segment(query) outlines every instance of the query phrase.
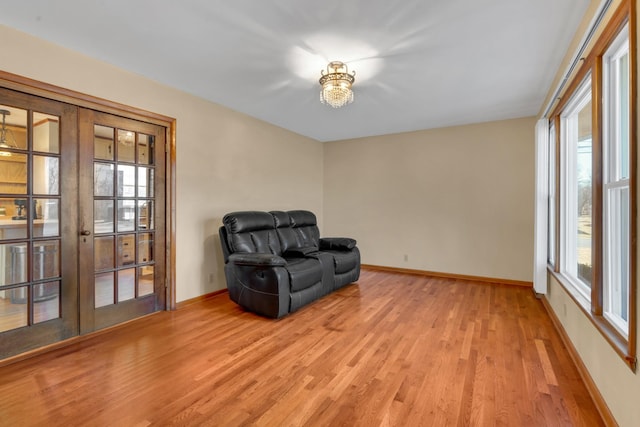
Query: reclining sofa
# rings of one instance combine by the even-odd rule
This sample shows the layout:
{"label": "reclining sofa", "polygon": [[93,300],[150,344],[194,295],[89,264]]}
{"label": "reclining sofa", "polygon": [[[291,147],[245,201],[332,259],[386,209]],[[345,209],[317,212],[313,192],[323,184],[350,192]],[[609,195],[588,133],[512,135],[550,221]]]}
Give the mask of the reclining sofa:
{"label": "reclining sofa", "polygon": [[225,264],[224,270],[230,298],[246,310],[272,318],[280,318],[333,291],[358,280],[360,272],[360,254],[355,240],[348,238],[320,238],[315,215],[309,211],[298,210],[289,212],[278,211],[268,212],[254,211],[234,212],[224,216],[219,232]]}

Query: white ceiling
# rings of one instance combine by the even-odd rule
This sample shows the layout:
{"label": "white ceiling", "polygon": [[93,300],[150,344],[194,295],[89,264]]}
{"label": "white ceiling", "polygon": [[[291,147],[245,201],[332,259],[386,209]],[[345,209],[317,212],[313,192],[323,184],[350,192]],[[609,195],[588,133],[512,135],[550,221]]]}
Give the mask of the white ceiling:
{"label": "white ceiling", "polygon": [[[326,141],[536,115],[574,33],[590,0],[325,0],[104,0],[0,0],[0,23],[53,42],[317,140]],[[320,104],[318,77],[331,60],[344,61],[356,74],[354,103],[339,110]]]}

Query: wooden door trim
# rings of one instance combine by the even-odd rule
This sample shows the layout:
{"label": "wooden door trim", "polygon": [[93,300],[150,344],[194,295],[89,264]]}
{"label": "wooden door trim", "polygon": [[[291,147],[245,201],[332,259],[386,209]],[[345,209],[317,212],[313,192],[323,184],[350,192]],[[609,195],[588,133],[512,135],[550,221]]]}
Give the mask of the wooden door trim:
{"label": "wooden door trim", "polygon": [[8,88],[43,97],[72,104],[78,106],[118,115],[163,126],[167,126],[176,120],[174,118],[116,102],[64,88],[0,70],[0,85]]}
{"label": "wooden door trim", "polygon": [[82,107],[162,126],[166,128],[166,163],[165,167],[166,181],[165,199],[166,203],[165,235],[166,251],[165,277],[167,285],[166,302],[166,310],[176,310],[176,304],[176,165],[176,119],[171,117],[75,91],[0,70],[0,86],[33,95]]}

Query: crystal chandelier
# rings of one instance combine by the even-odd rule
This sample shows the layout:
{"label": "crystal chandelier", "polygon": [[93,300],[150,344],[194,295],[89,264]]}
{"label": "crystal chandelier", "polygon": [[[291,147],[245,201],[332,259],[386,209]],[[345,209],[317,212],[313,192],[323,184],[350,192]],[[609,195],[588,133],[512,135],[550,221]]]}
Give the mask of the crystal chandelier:
{"label": "crystal chandelier", "polygon": [[327,104],[334,108],[339,108],[353,102],[354,96],[351,87],[355,80],[355,71],[350,74],[348,71],[347,65],[339,61],[333,61],[328,64],[326,73],[323,69],[321,72],[322,75],[319,81],[322,87],[320,94],[320,99],[322,103]]}

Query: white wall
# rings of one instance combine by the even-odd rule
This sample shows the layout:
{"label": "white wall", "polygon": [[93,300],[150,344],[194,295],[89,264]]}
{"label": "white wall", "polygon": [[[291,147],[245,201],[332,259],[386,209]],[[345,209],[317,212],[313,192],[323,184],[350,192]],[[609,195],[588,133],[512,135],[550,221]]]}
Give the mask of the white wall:
{"label": "white wall", "polygon": [[177,118],[177,300],[181,301],[226,287],[222,270],[222,260],[217,231],[223,215],[228,211],[248,209],[288,209],[299,208],[312,210],[322,219],[322,187],[323,149],[320,143],[163,85],[6,27],[0,25],[0,37],[2,41],[1,70],[171,117]]}
{"label": "white wall", "polygon": [[357,239],[361,250],[363,263],[375,265],[532,282],[533,231],[534,137],[535,118],[525,118],[325,143],[324,187],[325,200],[324,205],[325,235],[349,235]]}

